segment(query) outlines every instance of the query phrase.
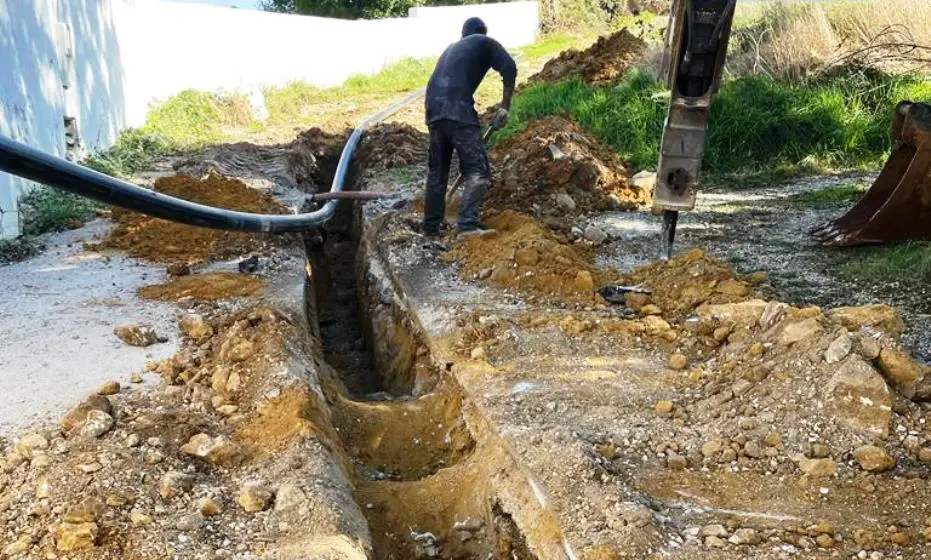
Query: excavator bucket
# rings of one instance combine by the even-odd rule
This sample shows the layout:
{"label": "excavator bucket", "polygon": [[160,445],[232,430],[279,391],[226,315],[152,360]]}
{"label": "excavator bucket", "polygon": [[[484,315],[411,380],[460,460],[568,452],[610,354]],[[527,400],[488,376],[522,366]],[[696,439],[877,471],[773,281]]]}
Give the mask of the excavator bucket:
{"label": "excavator bucket", "polygon": [[931,105],[903,101],[897,105],[890,129],[893,142],[892,153],[875,181],[868,190],[846,214],[811,231],[812,236],[824,245],[835,246],[852,246],[906,240],[931,239]]}

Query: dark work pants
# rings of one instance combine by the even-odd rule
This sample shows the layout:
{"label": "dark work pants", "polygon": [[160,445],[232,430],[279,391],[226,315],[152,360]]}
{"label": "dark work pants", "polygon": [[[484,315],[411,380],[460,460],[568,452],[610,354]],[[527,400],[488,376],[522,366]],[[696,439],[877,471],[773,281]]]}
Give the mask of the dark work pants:
{"label": "dark work pants", "polygon": [[465,231],[479,227],[479,211],[490,181],[490,166],[479,126],[448,120],[439,120],[430,124],[429,169],[425,194],[424,233],[430,235],[439,233],[439,229],[445,215],[445,200],[452,156],[454,148],[458,156],[463,177],[462,196],[458,220],[459,229]]}

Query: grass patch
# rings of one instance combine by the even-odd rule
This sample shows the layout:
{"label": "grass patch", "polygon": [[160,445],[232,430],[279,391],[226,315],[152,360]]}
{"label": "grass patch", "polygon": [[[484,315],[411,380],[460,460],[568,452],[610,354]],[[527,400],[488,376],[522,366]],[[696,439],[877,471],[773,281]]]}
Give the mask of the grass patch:
{"label": "grass patch", "polygon": [[248,127],[253,121],[248,101],[244,96],[238,95],[222,96],[215,94],[193,90],[186,90],[151,109],[142,132],[156,135],[182,147],[197,146],[221,140],[223,136],[223,127]]}
{"label": "grass patch", "polygon": [[854,203],[866,189],[862,184],[856,183],[845,184],[821,189],[789,197],[786,201],[791,205],[804,208],[848,205]]}
{"label": "grass patch", "polygon": [[23,233],[28,236],[32,236],[52,232],[78,228],[95,216],[97,212],[101,207],[98,203],[76,195],[50,187],[40,186],[30,191],[20,199],[21,215],[24,215],[23,224]]}
{"label": "grass patch", "polygon": [[875,281],[897,280],[906,279],[910,281],[925,282],[931,281],[931,243],[923,242],[910,242],[895,246],[872,247],[864,248],[858,251],[860,258],[851,260],[841,265],[840,270],[841,274],[852,278]]}
{"label": "grass patch", "polygon": [[[714,99],[703,168],[710,176],[725,177],[729,174],[746,173],[772,177],[774,170],[785,176],[801,172],[833,170],[876,169],[885,158],[889,148],[888,127],[895,104],[902,99],[931,99],[931,83],[917,77],[876,75],[837,78],[804,85],[785,84],[760,76],[747,76],[728,80]],[[618,152],[635,170],[655,168],[668,98],[661,85],[645,73],[635,70],[614,88],[591,88],[576,79],[558,84],[539,84],[528,89],[514,100],[511,123],[495,137],[495,143],[521,131],[529,120],[553,114],[566,113]]]}
{"label": "grass patch", "polygon": [[161,136],[145,132],[139,129],[129,129],[122,133],[115,144],[109,149],[103,152],[89,156],[84,160],[83,165],[115,177],[127,178],[135,172],[147,167],[155,157],[163,156],[175,152],[178,148],[176,144]]}

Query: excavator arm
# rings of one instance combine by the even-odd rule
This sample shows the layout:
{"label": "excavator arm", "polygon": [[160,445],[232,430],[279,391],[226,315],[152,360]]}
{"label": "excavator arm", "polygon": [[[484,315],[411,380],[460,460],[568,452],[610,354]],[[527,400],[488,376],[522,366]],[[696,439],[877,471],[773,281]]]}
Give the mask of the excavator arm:
{"label": "excavator arm", "polygon": [[663,216],[662,257],[668,259],[671,254],[679,211],[693,210],[697,190],[700,184],[700,173],[709,118],[711,100],[719,87],[727,51],[736,0],[673,0],[667,29],[663,64],[667,86],[671,91],[670,103],[664,125],[656,181],[653,194],[653,214]]}

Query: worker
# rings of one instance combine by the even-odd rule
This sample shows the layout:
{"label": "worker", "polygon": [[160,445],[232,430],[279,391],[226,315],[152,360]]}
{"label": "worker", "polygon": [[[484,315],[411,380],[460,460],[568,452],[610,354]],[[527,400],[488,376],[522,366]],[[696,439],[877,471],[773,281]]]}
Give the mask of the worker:
{"label": "worker", "polygon": [[491,178],[491,171],[476,109],[473,94],[491,67],[501,75],[504,85],[503,99],[494,114],[492,126],[498,128],[506,124],[517,73],[515,61],[497,41],[488,37],[486,24],[479,18],[469,18],[463,25],[461,39],[448,47],[439,58],[426,90],[426,121],[430,134],[429,168],[426,188],[423,233],[429,238],[439,237],[445,214],[445,199],[452,155],[454,148],[458,155],[464,182],[457,229],[462,236],[491,231],[479,221],[479,212]]}

